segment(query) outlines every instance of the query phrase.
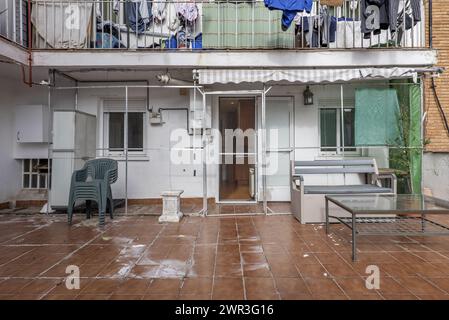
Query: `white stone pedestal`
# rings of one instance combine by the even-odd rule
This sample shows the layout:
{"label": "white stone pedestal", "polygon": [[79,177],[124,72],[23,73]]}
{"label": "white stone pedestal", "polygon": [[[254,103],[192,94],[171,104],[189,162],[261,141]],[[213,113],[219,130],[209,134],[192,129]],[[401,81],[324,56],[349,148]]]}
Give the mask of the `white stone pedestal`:
{"label": "white stone pedestal", "polygon": [[166,191],[161,194],[163,202],[163,210],[162,214],[159,218],[159,222],[179,222],[183,215],[180,209],[180,196],[185,191],[181,190],[175,190],[171,191]]}

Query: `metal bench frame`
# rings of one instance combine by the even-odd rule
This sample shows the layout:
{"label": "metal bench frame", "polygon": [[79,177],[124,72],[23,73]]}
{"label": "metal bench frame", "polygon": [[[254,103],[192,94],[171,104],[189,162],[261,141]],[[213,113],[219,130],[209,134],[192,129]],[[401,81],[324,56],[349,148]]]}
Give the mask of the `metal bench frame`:
{"label": "metal bench frame", "polygon": [[[299,161],[291,161],[291,200],[292,212],[296,218],[302,223],[325,223],[325,197],[326,193],[308,194],[304,192],[305,187],[303,175],[320,174],[324,175],[331,174],[363,174],[365,177],[365,183],[375,185],[381,187],[379,178],[386,179],[390,179],[391,193],[381,193],[384,194],[396,194],[397,188],[397,180],[395,174],[384,174],[380,175],[378,169],[375,159],[366,159],[361,158],[357,159],[329,160]],[[360,193],[349,192],[345,194],[358,194]],[[380,194],[376,192],[370,192],[367,194]]]}

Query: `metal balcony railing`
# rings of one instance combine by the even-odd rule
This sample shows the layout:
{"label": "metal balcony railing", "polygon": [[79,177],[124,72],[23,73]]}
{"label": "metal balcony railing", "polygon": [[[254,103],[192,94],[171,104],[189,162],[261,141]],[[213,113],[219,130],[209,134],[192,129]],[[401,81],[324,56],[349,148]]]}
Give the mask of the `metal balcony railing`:
{"label": "metal balcony railing", "polygon": [[[426,13],[432,6],[421,0],[397,0],[397,9],[391,11],[387,1],[380,8],[368,0],[314,0],[310,12],[299,12],[288,20],[281,10],[269,10],[263,0],[191,0],[29,0],[5,0],[0,9],[0,35],[30,49],[134,49],[172,50],[243,49],[323,49],[386,48],[423,48],[427,46],[426,41],[425,18],[432,16]],[[292,20],[290,25],[280,21]]]}

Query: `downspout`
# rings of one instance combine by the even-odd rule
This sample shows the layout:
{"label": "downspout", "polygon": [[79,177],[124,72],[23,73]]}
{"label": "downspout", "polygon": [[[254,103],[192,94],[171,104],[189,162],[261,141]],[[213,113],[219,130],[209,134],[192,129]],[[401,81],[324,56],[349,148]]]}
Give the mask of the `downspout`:
{"label": "downspout", "polygon": [[34,86],[33,85],[32,63],[32,36],[31,15],[31,0],[27,0],[27,18],[28,40],[28,44],[27,48],[28,54],[28,80],[25,79],[25,68],[26,67],[22,66],[22,77],[23,83],[24,83],[30,87]]}
{"label": "downspout", "polygon": [[432,0],[429,0],[429,48],[432,49],[433,47],[433,13]]}

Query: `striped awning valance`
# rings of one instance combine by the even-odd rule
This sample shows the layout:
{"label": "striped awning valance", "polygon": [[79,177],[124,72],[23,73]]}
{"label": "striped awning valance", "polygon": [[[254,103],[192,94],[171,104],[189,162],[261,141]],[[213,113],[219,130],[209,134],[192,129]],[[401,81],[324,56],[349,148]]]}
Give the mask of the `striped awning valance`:
{"label": "striped awning valance", "polygon": [[246,82],[251,83],[258,82],[262,83],[285,82],[312,83],[340,82],[345,81],[368,79],[376,79],[417,78],[417,74],[414,69],[406,68],[352,68],[350,69],[300,69],[292,70],[278,69],[274,70],[264,69],[209,69],[195,70],[198,76],[199,84],[205,85],[219,83],[223,84],[230,83],[241,83]]}

